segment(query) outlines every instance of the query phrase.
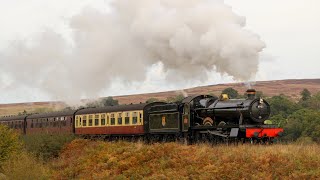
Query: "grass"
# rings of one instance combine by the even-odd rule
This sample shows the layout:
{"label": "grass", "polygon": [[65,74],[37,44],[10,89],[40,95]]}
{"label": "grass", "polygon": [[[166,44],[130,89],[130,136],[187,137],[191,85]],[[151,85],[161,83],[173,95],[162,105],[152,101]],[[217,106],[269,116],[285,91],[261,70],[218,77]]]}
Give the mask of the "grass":
{"label": "grass", "polygon": [[[119,141],[120,142],[113,142],[93,141],[81,139],[76,139],[70,142],[74,138],[66,137],[67,135],[42,135],[26,137],[23,140],[24,148],[19,148],[15,151],[2,160],[0,168],[0,179],[158,179],[275,179],[320,179],[320,146],[313,144],[265,145],[211,146],[207,144],[192,145],[188,146],[183,144],[173,143],[158,143],[150,145],[141,142],[135,143]],[[12,141],[20,142],[19,138],[14,138]],[[9,130],[8,134],[16,135]]]}
{"label": "grass", "polygon": [[50,179],[52,174],[50,170],[50,166],[30,153],[24,151],[17,155],[14,156],[4,163],[2,170],[4,175],[3,179],[13,179],[11,180],[18,179],[29,180],[46,179]]}
{"label": "grass", "polygon": [[206,144],[188,146],[175,143],[169,143],[148,145],[141,143],[117,142],[107,142],[80,140],[75,140],[62,151],[59,158],[52,162],[53,176],[54,179],[140,179],[144,178],[147,179],[311,179],[320,178],[320,149],[318,145],[277,145],[267,146],[251,145],[229,146],[220,146],[212,147]]}

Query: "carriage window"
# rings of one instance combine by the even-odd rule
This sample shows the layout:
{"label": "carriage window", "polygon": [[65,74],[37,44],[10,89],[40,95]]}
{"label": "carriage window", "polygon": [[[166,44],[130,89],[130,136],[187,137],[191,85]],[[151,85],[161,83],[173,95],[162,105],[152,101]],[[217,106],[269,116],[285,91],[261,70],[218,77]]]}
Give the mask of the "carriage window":
{"label": "carriage window", "polygon": [[142,113],[139,113],[139,123],[142,123]]}
{"label": "carriage window", "polygon": [[105,125],[105,114],[101,114],[101,125]]}
{"label": "carriage window", "polygon": [[53,118],[49,118],[49,126],[52,127],[53,127]]}
{"label": "carriage window", "polygon": [[67,117],[62,117],[62,126],[66,126],[67,125],[66,118]]}
{"label": "carriage window", "polygon": [[85,116],[87,115],[83,116],[83,126],[87,126],[87,116]]}
{"label": "carriage window", "polygon": [[79,127],[79,116],[76,116],[76,127]]}
{"label": "carriage window", "polygon": [[111,125],[115,125],[115,118],[113,112],[111,115],[110,121],[111,119]]}
{"label": "carriage window", "polygon": [[133,112],[132,115],[132,124],[137,124],[137,112]]}
{"label": "carriage window", "polygon": [[126,112],[125,115],[125,124],[130,124],[129,118],[130,116],[129,117],[129,112]]}
{"label": "carriage window", "polygon": [[56,127],[57,125],[57,118],[53,118],[54,123],[53,121],[53,127]]}
{"label": "carriage window", "polygon": [[122,113],[118,113],[118,125],[122,125]]}
{"label": "carriage window", "polygon": [[95,115],[95,126],[99,126],[99,115]]}
{"label": "carriage window", "polygon": [[91,115],[89,115],[89,126],[92,126],[92,123],[93,119],[92,121],[93,116]]}

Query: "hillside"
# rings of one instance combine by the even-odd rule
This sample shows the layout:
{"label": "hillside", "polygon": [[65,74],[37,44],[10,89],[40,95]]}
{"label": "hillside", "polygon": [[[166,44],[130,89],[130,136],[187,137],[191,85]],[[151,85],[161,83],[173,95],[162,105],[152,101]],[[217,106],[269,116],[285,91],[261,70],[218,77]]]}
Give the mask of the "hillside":
{"label": "hillside", "polygon": [[62,102],[32,102],[28,103],[22,103],[4,104],[0,104],[0,116],[12,115],[20,113],[24,111],[31,112],[35,111],[42,112],[57,110],[60,110],[67,106],[66,105],[66,104]]}
{"label": "hillside", "polygon": [[[266,96],[272,96],[281,94],[285,94],[291,98],[296,100],[300,98],[300,92],[306,87],[311,93],[315,93],[320,91],[320,79],[301,79],[297,80],[293,79],[294,80],[286,80],[264,81],[257,81],[252,87],[258,91],[262,91]],[[189,95],[202,94],[212,94],[219,95],[223,89],[231,87],[237,90],[241,94],[245,92],[248,87],[243,83],[230,83],[228,84],[221,84],[205,86],[195,87],[187,89],[172,91],[152,93],[130,95],[116,96],[113,98],[119,100],[119,104],[126,104],[144,102],[150,98],[156,98],[160,100],[164,100],[168,97],[173,97],[179,94],[183,91]],[[62,102],[34,102],[32,103],[27,103],[5,104],[0,104],[0,115],[9,115],[16,114],[25,110],[29,112],[36,110],[44,111],[49,109],[50,110],[57,110],[61,109],[67,105]]]}
{"label": "hillside", "polygon": [[[311,93],[315,93],[320,91],[320,79],[300,79],[298,80],[286,80],[264,81],[258,81],[251,87],[258,91],[262,91],[266,96],[272,96],[281,94],[285,94],[291,98],[296,99],[300,98],[300,92],[306,87]],[[211,94],[220,95],[221,91],[229,87],[236,89],[241,95],[249,88],[243,83],[230,83],[228,84],[221,84],[205,86],[196,87],[182,90],[189,95],[202,94]],[[168,97],[175,96],[181,92],[181,89],[176,91],[171,91],[155,93],[141,94],[134,95],[116,96],[115,99],[118,99],[120,103],[126,104],[131,103],[135,103],[144,102],[151,97],[158,98],[156,99],[164,100]]]}

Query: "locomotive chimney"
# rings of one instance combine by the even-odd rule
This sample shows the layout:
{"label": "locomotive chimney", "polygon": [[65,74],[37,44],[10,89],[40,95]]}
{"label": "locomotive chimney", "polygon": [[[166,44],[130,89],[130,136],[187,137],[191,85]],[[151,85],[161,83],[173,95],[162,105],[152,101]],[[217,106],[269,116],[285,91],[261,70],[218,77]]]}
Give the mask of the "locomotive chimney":
{"label": "locomotive chimney", "polygon": [[251,99],[255,99],[256,93],[255,89],[248,89],[246,92],[246,93],[248,97],[246,98]]}

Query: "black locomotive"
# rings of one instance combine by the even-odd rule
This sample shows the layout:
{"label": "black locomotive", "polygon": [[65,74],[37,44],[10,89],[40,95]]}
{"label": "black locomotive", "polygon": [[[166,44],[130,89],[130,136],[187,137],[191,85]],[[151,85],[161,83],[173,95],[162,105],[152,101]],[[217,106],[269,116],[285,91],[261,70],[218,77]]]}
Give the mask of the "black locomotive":
{"label": "black locomotive", "polygon": [[211,96],[207,95],[191,96],[186,98],[180,103],[164,104],[151,106],[148,111],[149,117],[145,122],[145,132],[148,133],[151,138],[167,138],[174,135],[182,137],[188,140],[189,143],[200,141],[212,141],[216,142],[232,140],[246,140],[268,142],[272,141],[274,138],[282,135],[283,129],[279,128],[275,125],[268,125],[264,123],[270,116],[270,106],[263,98],[255,98],[255,90],[250,88],[247,92],[247,99],[229,99],[226,94],[222,94],[220,98],[215,98]]}

